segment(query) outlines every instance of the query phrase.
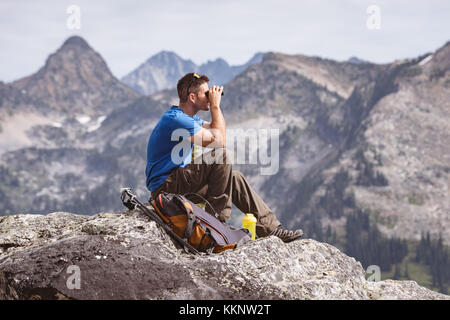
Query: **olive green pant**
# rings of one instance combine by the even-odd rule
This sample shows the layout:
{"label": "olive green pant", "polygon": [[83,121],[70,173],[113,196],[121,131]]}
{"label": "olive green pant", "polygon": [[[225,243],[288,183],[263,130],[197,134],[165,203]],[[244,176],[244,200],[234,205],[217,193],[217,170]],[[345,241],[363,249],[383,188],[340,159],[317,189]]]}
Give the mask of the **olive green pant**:
{"label": "olive green pant", "polygon": [[[244,213],[253,213],[257,219],[256,234],[260,237],[266,236],[280,224],[278,219],[261,198],[252,188],[244,176],[238,171],[232,169],[232,165],[229,157],[227,156],[226,149],[216,149],[203,156],[201,163],[198,161],[201,156],[185,167],[180,167],[172,171],[163,184],[151,194],[153,199],[162,191],[177,194],[196,193],[207,199],[219,215],[219,219],[223,221],[230,219],[232,204]],[[207,205],[205,210],[210,211]]]}

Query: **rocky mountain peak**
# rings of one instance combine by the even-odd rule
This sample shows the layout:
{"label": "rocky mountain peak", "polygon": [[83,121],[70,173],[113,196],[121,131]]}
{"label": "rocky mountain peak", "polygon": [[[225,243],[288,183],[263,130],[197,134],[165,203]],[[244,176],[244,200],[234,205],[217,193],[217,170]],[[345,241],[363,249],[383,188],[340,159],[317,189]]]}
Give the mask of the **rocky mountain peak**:
{"label": "rocky mountain peak", "polygon": [[82,38],[78,36],[72,36],[66,40],[59,49],[48,57],[44,66],[36,74],[17,80],[11,84],[15,87],[34,97],[45,101],[57,111],[69,114],[75,114],[79,113],[90,114],[102,113],[130,99],[137,98],[138,94],[119,82],[112,74],[103,58]]}
{"label": "rocky mountain peak", "polygon": [[355,56],[350,57],[347,61],[353,63],[369,63],[369,62],[363,59],[359,58]]}
{"label": "rocky mountain peak", "polygon": [[218,84],[222,85],[228,82],[252,64],[259,63],[262,58],[262,54],[258,53],[252,57],[252,59],[243,65],[235,66],[230,66],[224,59],[219,57],[214,60],[210,60],[203,64],[199,65],[195,64],[192,60],[187,60],[182,58],[175,53],[170,51],[161,51],[148,59],[137,68],[122,78],[122,82],[135,90],[144,94],[151,94],[162,90],[175,88],[178,80],[185,74],[191,72],[195,72],[205,74],[210,78],[212,84]]}
{"label": "rocky mountain peak", "polygon": [[[104,80],[111,80],[113,76],[106,63],[100,55],[96,51],[92,49],[84,39],[78,36],[73,36],[66,40],[60,48],[53,54],[49,56],[44,67],[43,72],[57,73],[64,77],[70,77],[70,80],[75,81],[85,81],[88,83],[100,78]],[[75,72],[77,72],[71,76],[69,74]]]}
{"label": "rocky mountain peak", "polygon": [[218,58],[214,60],[210,60],[204,65],[208,65],[215,64],[220,67],[229,67],[229,64],[222,58]]}
{"label": "rocky mountain peak", "polygon": [[[154,55],[147,60],[148,62],[152,61],[155,62],[159,62],[164,63],[171,62],[175,60],[183,60],[181,57],[174,52],[164,50]],[[192,61],[188,60],[186,61],[190,62]]]}
{"label": "rocky mountain peak", "polygon": [[63,44],[61,48],[73,47],[77,47],[83,49],[91,49],[91,48],[87,42],[82,37],[78,36],[72,36],[66,40]]}
{"label": "rocky mountain peak", "polygon": [[149,67],[162,68],[169,66],[173,69],[177,69],[181,66],[187,65],[187,68],[191,67],[194,68],[194,63],[189,60],[185,60],[175,53],[171,51],[166,51],[164,50],[152,56],[148,59],[140,66],[147,68]]}

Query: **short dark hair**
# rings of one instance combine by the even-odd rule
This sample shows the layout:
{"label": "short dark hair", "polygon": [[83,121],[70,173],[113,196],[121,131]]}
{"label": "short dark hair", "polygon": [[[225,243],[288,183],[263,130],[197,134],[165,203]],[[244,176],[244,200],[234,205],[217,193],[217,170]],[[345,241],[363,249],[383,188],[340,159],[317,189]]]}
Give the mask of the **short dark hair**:
{"label": "short dark hair", "polygon": [[180,100],[180,102],[186,102],[188,98],[189,93],[194,92],[198,92],[199,87],[204,83],[205,83],[209,82],[209,78],[205,75],[199,75],[196,73],[188,73],[185,75],[178,81],[177,86],[178,95]]}

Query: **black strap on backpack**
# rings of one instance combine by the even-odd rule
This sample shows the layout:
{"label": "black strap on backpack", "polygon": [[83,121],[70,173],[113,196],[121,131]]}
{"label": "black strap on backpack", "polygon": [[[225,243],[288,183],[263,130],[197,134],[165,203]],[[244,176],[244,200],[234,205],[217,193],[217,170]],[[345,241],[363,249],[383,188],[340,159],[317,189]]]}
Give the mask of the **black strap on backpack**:
{"label": "black strap on backpack", "polygon": [[145,214],[152,220],[162,227],[169,235],[172,239],[182,247],[183,247],[186,253],[201,254],[198,250],[190,244],[184,239],[177,235],[155,212],[149,209],[139,201],[135,195],[131,193],[131,188],[121,188],[121,198],[122,202],[129,210],[133,210],[137,208],[141,210]]}
{"label": "black strap on backpack", "polygon": [[214,208],[210,203],[210,202],[200,195],[196,193],[185,193],[187,194],[182,195],[188,199],[193,197],[191,196],[194,196],[201,199],[202,201],[206,203],[211,210],[211,214],[212,214],[217,218],[219,219],[219,215],[218,214],[215,210]]}

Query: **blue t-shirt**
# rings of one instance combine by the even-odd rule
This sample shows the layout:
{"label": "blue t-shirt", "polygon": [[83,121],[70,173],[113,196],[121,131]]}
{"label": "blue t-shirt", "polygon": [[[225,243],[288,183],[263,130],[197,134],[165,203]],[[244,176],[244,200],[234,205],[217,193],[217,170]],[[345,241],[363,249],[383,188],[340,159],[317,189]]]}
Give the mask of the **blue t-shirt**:
{"label": "blue t-shirt", "polygon": [[153,130],[148,141],[146,173],[146,184],[148,189],[152,192],[162,185],[171,171],[179,167],[184,167],[191,162],[192,152],[192,143],[187,138],[200,131],[204,121],[195,115],[192,117],[183,112],[183,110],[176,106],[172,106],[161,118]]}

